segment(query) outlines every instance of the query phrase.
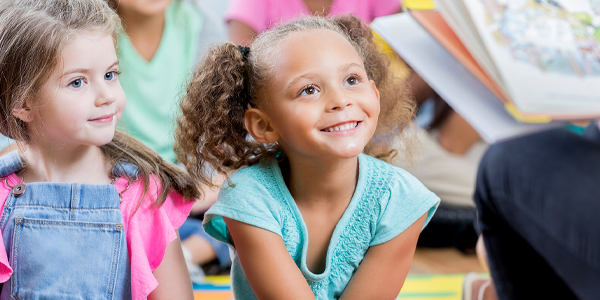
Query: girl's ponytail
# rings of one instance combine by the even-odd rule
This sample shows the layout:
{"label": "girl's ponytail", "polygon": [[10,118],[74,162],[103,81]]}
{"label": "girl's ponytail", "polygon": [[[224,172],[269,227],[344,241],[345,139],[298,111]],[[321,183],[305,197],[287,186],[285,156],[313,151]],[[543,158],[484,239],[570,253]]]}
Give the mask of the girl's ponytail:
{"label": "girl's ponytail", "polygon": [[247,109],[255,106],[252,80],[253,74],[251,60],[252,52],[248,53],[248,49],[238,47],[230,43],[226,43],[210,50],[203,61],[198,65],[187,88],[187,92],[181,103],[181,114],[178,120],[178,126],[175,139],[176,144],[175,149],[179,161],[185,165],[190,175],[206,185],[214,186],[212,182],[213,171],[226,176],[229,172],[254,163],[259,159],[259,154],[265,152],[266,147],[250,139],[244,125],[244,114]]}

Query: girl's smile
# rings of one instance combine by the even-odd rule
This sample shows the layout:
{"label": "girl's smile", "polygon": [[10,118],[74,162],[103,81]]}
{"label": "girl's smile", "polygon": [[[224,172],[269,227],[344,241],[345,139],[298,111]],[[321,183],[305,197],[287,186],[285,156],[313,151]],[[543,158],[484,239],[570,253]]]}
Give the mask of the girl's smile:
{"label": "girl's smile", "polygon": [[351,134],[355,132],[357,127],[361,122],[362,121],[353,121],[349,122],[345,122],[331,126],[321,130],[321,131],[329,133],[344,134]]}
{"label": "girl's smile", "polygon": [[88,120],[91,122],[104,123],[110,123],[112,122],[114,117],[116,114],[117,113],[114,113],[106,115],[96,118]]}

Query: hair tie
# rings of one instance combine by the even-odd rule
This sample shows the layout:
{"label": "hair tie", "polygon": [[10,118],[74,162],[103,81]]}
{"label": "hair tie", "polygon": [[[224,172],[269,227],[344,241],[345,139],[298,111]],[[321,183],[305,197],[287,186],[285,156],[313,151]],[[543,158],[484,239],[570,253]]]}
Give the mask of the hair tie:
{"label": "hair tie", "polygon": [[242,55],[242,59],[243,61],[247,61],[250,51],[250,47],[238,45],[237,47],[239,51]]}

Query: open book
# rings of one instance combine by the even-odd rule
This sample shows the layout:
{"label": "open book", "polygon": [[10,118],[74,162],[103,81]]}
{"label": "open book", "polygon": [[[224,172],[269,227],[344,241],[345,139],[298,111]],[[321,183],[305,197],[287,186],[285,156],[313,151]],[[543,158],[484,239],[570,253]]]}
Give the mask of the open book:
{"label": "open book", "polygon": [[380,35],[399,56],[413,68],[448,104],[477,130],[484,140],[490,143],[554,127],[563,126],[557,122],[533,124],[519,122],[506,111],[502,101],[467,68],[427,31],[408,13],[400,13],[395,15],[378,18],[371,24],[372,29]]}
{"label": "open book", "polygon": [[[553,119],[583,119],[600,117],[600,0],[434,0],[441,15],[434,12],[416,11],[411,12],[417,21],[427,29],[435,38],[476,75],[505,105],[508,111],[518,120],[526,122],[544,122]],[[476,62],[476,68],[469,65]],[[452,37],[452,31],[458,38]]]}

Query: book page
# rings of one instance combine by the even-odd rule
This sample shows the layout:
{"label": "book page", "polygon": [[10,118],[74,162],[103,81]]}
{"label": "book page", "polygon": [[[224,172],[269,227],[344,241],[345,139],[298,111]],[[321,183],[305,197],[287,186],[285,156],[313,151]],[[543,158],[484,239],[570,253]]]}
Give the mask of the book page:
{"label": "book page", "polygon": [[428,32],[407,13],[401,13],[394,15],[375,19],[371,26],[439,95],[479,133],[486,142],[491,143],[529,133],[555,127],[562,126],[557,123],[533,124],[519,123],[505,110],[502,102],[453,56],[432,37]]}
{"label": "book page", "polygon": [[483,42],[478,33],[464,4],[459,0],[434,0],[440,12],[447,23],[453,30],[477,62],[486,73],[496,84],[501,90],[506,91],[506,87],[502,81],[494,63],[486,49]]}
{"label": "book page", "polygon": [[476,61],[461,41],[452,30],[438,11],[424,10],[410,10],[409,12],[413,18],[419,22],[430,34],[468,69],[476,77],[501,100],[506,103],[510,102],[510,101],[504,92],[487,74]]}
{"label": "book page", "polygon": [[520,112],[553,115],[577,115],[581,116],[600,115],[600,5],[598,0],[462,0],[467,8],[475,26],[507,89],[510,97]]}

